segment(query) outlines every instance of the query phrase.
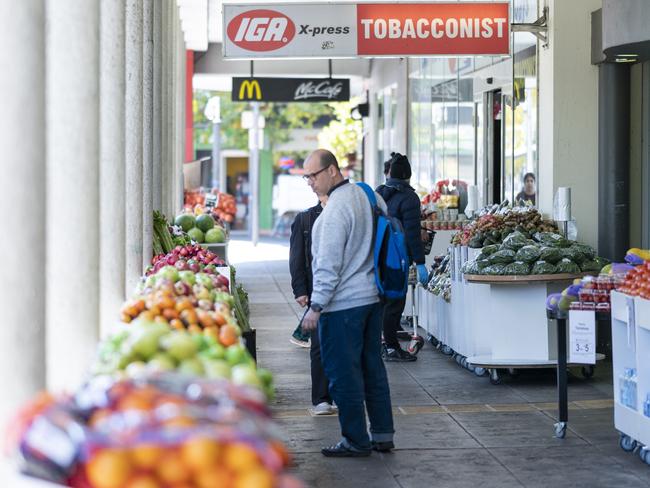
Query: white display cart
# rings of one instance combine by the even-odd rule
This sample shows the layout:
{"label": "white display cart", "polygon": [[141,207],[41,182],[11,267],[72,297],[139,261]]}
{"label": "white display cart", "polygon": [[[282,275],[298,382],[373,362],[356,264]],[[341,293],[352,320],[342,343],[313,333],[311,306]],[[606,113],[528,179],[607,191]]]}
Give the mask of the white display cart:
{"label": "white display cart", "polygon": [[[441,344],[442,351],[453,356],[459,364],[481,375],[488,369],[492,384],[500,383],[498,369],[507,369],[514,373],[516,369],[531,368],[555,368],[557,364],[557,327],[545,314],[545,301],[549,294],[560,292],[581,275],[559,274],[515,277],[511,276],[491,276],[463,275],[460,270],[465,261],[473,259],[481,250],[456,246],[450,249],[452,256],[452,281],[451,304],[425,290],[420,291],[420,301],[423,312],[421,323],[429,335]],[[585,365],[582,372],[586,376],[593,374],[593,367]],[[602,354],[597,354],[597,360],[605,359]]]}
{"label": "white display cart", "polygon": [[[633,297],[614,291],[611,296],[612,306],[612,338],[613,358],[614,414],[615,428],[621,432],[620,446],[625,450],[632,453],[640,443],[639,455],[644,462],[650,464],[650,418],[644,415],[644,402],[650,390],[650,301],[637,297]],[[620,382],[626,368],[635,368],[637,373],[637,395],[636,410],[630,408],[622,403]]]}

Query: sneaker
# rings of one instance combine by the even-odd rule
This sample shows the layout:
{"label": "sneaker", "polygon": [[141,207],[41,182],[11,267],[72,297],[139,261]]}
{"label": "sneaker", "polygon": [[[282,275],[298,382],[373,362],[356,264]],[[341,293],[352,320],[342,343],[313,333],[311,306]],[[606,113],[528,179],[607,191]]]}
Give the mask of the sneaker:
{"label": "sneaker", "polygon": [[336,411],[331,404],[330,404],[326,402],[322,402],[317,405],[313,407],[311,411],[312,411],[313,415],[319,416],[326,415],[331,415],[335,413]]}
{"label": "sneaker", "polygon": [[412,362],[417,360],[416,356],[400,348],[395,348],[385,347],[385,351],[382,353],[382,357],[385,361],[390,362]]}
{"label": "sneaker", "polygon": [[322,454],[327,457],[368,457],[371,453],[371,449],[365,450],[357,450],[346,446],[341,442],[333,446],[326,447],[321,449]]}
{"label": "sneaker", "polygon": [[303,348],[310,348],[310,344],[309,340],[307,341],[303,341],[296,338],[292,336],[289,341],[293,344]]}
{"label": "sneaker", "polygon": [[379,442],[372,441],[372,450],[374,450],[378,452],[390,452],[395,447],[393,441],[389,441]]}

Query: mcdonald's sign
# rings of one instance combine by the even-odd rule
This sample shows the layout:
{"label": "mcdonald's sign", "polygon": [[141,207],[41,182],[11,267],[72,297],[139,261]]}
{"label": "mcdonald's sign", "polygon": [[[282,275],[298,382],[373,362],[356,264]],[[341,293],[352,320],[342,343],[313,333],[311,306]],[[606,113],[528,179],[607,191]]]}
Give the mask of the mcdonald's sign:
{"label": "mcdonald's sign", "polygon": [[313,102],[348,101],[350,96],[349,79],[317,78],[233,78],[231,97],[236,102],[264,101],[269,102]]}

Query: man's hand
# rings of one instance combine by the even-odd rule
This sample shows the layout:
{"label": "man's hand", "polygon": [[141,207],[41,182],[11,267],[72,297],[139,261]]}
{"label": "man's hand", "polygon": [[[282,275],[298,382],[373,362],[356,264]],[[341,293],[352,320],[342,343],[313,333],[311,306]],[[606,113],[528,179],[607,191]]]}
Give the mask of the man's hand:
{"label": "man's hand", "polygon": [[317,329],[318,323],[320,316],[320,312],[316,312],[310,309],[306,314],[302,322],[302,328],[303,332],[309,332],[313,331]]}
{"label": "man's hand", "polygon": [[302,307],[303,307],[307,306],[309,298],[308,296],[304,295],[305,296],[300,296],[296,298],[296,302]]}

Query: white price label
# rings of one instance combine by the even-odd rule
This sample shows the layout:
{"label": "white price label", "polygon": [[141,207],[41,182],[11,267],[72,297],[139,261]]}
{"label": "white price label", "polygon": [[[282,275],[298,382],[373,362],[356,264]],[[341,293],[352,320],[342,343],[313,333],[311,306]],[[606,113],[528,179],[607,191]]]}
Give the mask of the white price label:
{"label": "white price label", "polygon": [[586,364],[595,364],[596,360],[596,336],[595,311],[581,311],[571,310],[569,313],[569,363]]}

